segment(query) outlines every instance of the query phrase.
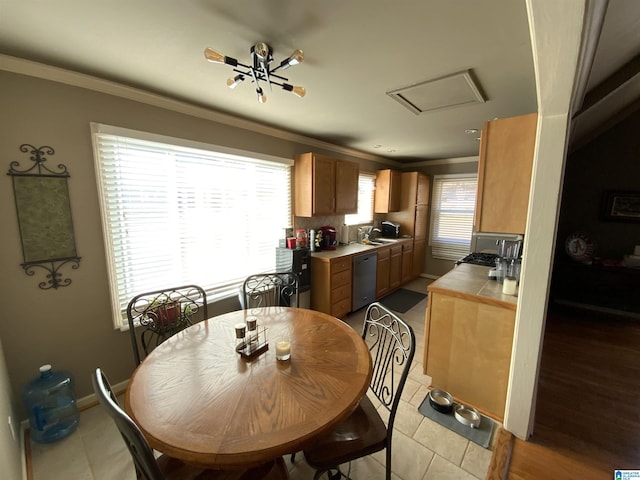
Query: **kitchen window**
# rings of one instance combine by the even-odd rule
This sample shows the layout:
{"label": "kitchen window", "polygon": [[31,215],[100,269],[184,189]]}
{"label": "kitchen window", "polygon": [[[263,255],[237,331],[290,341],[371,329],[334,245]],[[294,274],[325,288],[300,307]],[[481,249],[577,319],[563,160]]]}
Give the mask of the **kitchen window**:
{"label": "kitchen window", "polygon": [[432,257],[447,260],[457,260],[469,253],[472,235],[477,186],[477,174],[469,175],[435,175],[433,181],[433,200],[432,204],[430,242],[432,250]]}
{"label": "kitchen window", "polygon": [[374,198],[376,174],[373,172],[360,171],[358,181],[358,210],[356,214],[349,214],[345,215],[345,225],[356,225],[370,223],[373,221],[374,215]]}
{"label": "kitchen window", "polygon": [[202,285],[211,299],[236,293],[238,286],[250,274],[275,270],[275,247],[284,227],[291,223],[291,161],[230,150],[214,146],[92,123],[95,160],[115,328],[126,328],[126,306],[133,295],[166,287],[193,284]]}

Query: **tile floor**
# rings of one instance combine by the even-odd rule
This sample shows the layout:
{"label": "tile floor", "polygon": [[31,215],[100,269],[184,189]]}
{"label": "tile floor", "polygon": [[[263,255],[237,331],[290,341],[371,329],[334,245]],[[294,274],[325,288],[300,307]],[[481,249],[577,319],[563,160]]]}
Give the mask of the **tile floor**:
{"label": "tile floor", "polygon": [[[400,314],[414,329],[417,341],[416,354],[397,414],[393,439],[393,478],[397,480],[472,480],[485,478],[491,457],[491,452],[422,416],[417,409],[426,395],[429,378],[422,374],[422,357],[426,298],[404,314]],[[82,412],[80,424],[76,432],[60,442],[47,445],[31,443],[32,455],[33,480],[135,480],[135,475],[130,457],[114,424],[97,406]],[[368,479],[384,478],[384,452],[351,463],[351,478]],[[298,455],[295,464],[290,466],[290,476],[292,480],[304,480],[313,478],[313,471],[304,461],[302,455]],[[420,277],[404,287],[414,290],[426,292],[426,287],[430,281]],[[365,308],[345,320],[360,332]]]}

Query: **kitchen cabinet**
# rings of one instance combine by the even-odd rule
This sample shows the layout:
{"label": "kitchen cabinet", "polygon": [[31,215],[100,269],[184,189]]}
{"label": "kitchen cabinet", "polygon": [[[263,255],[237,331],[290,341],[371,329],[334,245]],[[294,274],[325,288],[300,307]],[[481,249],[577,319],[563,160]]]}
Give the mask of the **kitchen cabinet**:
{"label": "kitchen cabinet", "polygon": [[391,290],[398,288],[402,283],[402,260],[403,248],[402,244],[396,244],[391,246],[390,251],[389,278],[389,286]]}
{"label": "kitchen cabinet", "polygon": [[481,137],[478,170],[478,184],[474,230],[482,232],[492,232],[524,234],[528,210],[529,196],[537,123],[537,112],[521,116],[499,119],[485,122]]}
{"label": "kitchen cabinet", "polygon": [[386,213],[398,211],[400,209],[402,180],[401,172],[395,170],[388,169],[384,170],[380,170],[376,172],[376,182],[374,200],[374,213]]}
{"label": "kitchen cabinet", "polygon": [[334,316],[339,318],[344,316],[351,311],[352,301],[352,256],[343,256],[332,258],[318,258],[312,256],[311,267],[312,284],[311,297],[311,308]]}
{"label": "kitchen cabinet", "polygon": [[516,311],[516,297],[501,294],[501,284],[487,279],[488,267],[465,264],[458,267],[445,275],[429,286],[425,330],[425,347],[423,361],[424,373],[432,377],[432,387],[448,391],[459,402],[473,406],[483,413],[502,421],[504,416]]}
{"label": "kitchen cabinet", "polygon": [[376,300],[387,294],[390,290],[390,260],[391,246],[387,247],[378,247],[378,253],[376,275]]}
{"label": "kitchen cabinet", "polygon": [[[413,248],[411,268],[407,265],[403,279],[415,277],[422,273],[425,253],[424,244],[427,235],[430,187],[430,180],[427,175],[417,172],[402,172],[401,177],[401,200],[400,211],[387,214],[387,219],[400,224],[400,234],[409,236],[413,238]],[[416,248],[417,241],[420,248]]]}
{"label": "kitchen cabinet", "polygon": [[294,172],[294,207],[296,216],[309,217],[320,215],[328,215],[357,213],[358,184],[359,166],[356,162],[344,161],[313,153],[305,153],[295,157]]}
{"label": "kitchen cabinet", "polygon": [[413,258],[413,242],[406,242],[402,244],[402,270],[401,281],[403,284],[408,282],[414,277]]}
{"label": "kitchen cabinet", "polygon": [[423,272],[424,268],[424,261],[426,253],[426,238],[421,239],[414,239],[413,256],[413,277],[417,277]]}

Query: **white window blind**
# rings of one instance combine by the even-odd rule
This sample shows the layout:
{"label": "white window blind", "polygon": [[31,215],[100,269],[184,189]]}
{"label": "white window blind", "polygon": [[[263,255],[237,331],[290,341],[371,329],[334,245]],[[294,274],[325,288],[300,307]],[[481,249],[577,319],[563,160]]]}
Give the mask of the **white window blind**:
{"label": "white window blind", "polygon": [[167,287],[195,284],[202,286],[211,297],[235,289],[246,276],[255,273],[275,270],[275,248],[283,227],[291,223],[291,182],[290,165],[213,151],[158,142],[132,136],[105,133],[111,127],[93,126],[96,167],[109,271],[115,327],[121,328],[126,322],[126,305],[135,294]]}
{"label": "white window blind", "polygon": [[358,188],[358,212],[355,214],[349,214],[345,215],[345,224],[350,225],[369,223],[373,222],[374,206],[374,197],[376,176],[374,172],[359,171]]}
{"label": "white window blind", "polygon": [[456,260],[468,254],[472,235],[477,186],[477,175],[443,175],[434,177],[433,186],[433,199],[430,244],[432,248],[432,257],[450,260]]}

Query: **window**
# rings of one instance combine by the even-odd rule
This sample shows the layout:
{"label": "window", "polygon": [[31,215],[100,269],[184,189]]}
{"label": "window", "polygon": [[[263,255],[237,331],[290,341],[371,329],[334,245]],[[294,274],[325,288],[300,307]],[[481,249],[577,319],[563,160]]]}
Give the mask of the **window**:
{"label": "window", "polygon": [[432,256],[439,259],[456,260],[464,256],[469,252],[472,234],[477,185],[477,175],[449,175],[435,176],[433,184],[433,199],[430,244],[432,248]]}
{"label": "window", "polygon": [[358,212],[355,214],[349,214],[345,215],[345,225],[355,225],[369,223],[373,222],[374,214],[374,197],[376,174],[371,172],[360,171],[358,183]]}
{"label": "window", "polygon": [[212,298],[235,290],[241,281],[250,274],[275,270],[275,248],[283,227],[291,223],[291,161],[285,160],[275,161],[242,156],[216,147],[101,125],[92,124],[94,150],[109,273],[115,327],[122,328],[126,321],[126,305],[135,294],[166,287],[193,284],[201,285]]}

